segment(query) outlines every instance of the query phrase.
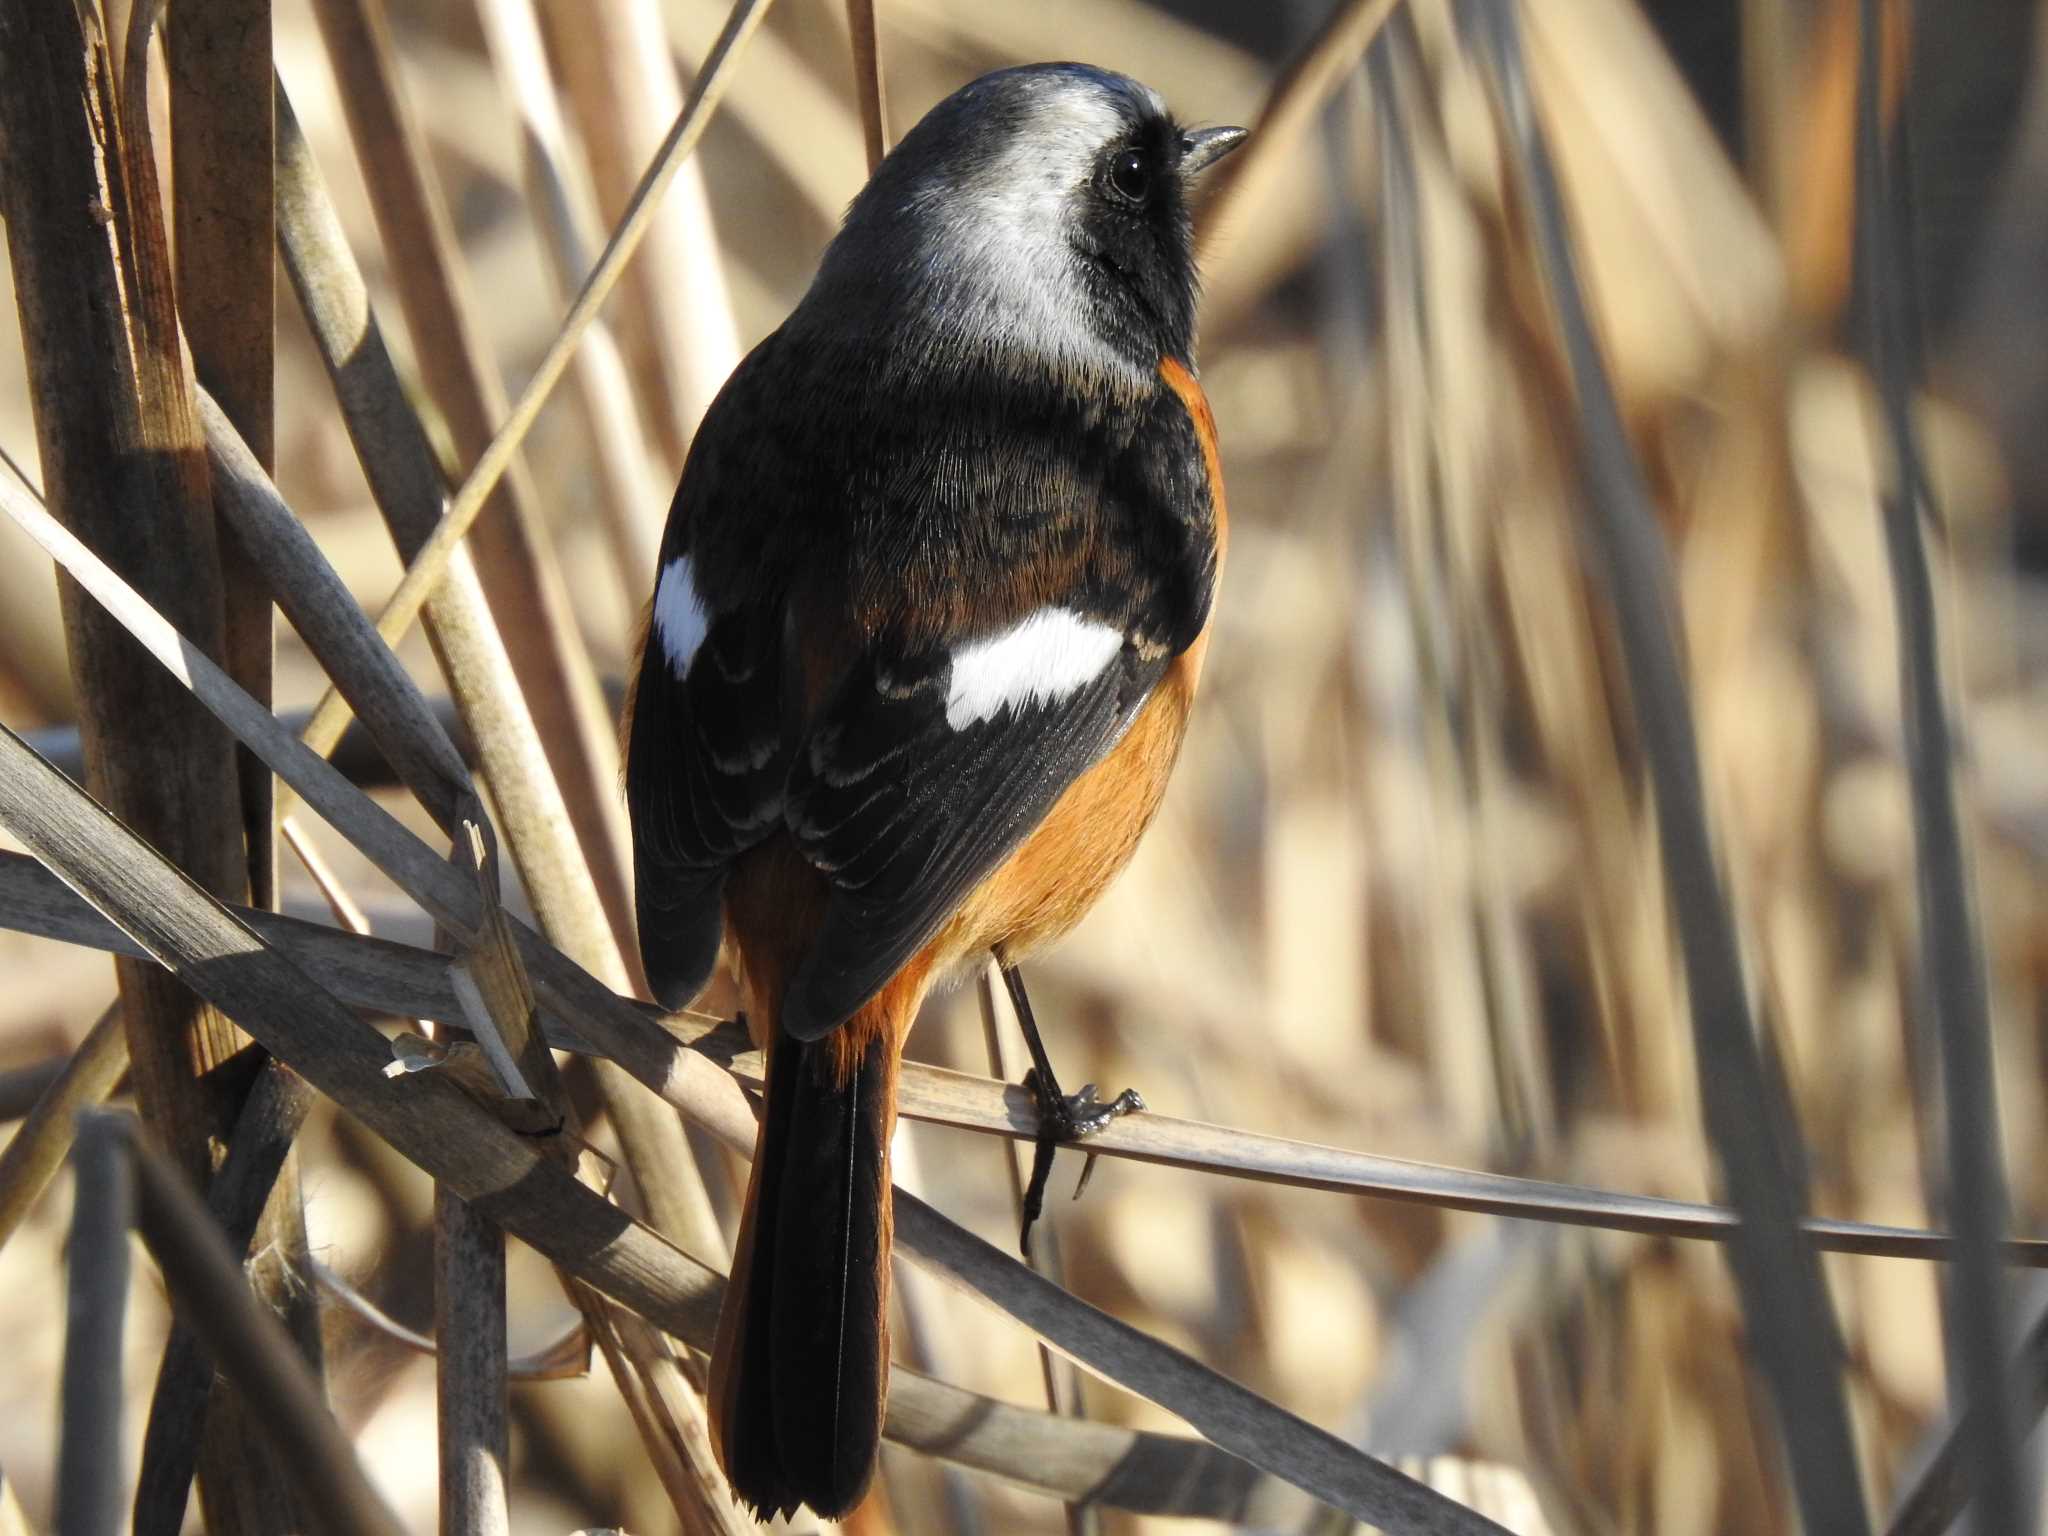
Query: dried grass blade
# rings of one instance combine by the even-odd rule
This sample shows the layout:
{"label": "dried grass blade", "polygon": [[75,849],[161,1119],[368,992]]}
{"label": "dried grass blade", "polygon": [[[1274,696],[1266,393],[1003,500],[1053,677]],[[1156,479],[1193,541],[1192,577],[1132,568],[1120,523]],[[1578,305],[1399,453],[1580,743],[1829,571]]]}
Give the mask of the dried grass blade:
{"label": "dried grass blade", "polygon": [[120,1005],[106,1009],[40,1096],[24,1122],[0,1152],[0,1250],[4,1247],[71,1151],[77,1112],[103,1103],[127,1068],[128,1056]]}
{"label": "dried grass blade", "polygon": [[[315,8],[385,246],[402,257],[389,265],[427,393],[445,418],[459,467],[474,464],[507,411],[502,373],[490,352],[445,201],[438,195],[423,134],[400,81],[384,0],[321,0]],[[608,711],[539,508],[539,495],[525,461],[516,454],[486,503],[491,515],[474,527],[469,549],[524,696],[603,911],[616,935],[630,934],[630,839],[616,791],[616,726]],[[597,958],[557,929],[556,939],[588,966]]]}
{"label": "dried grass blade", "polygon": [[345,696],[403,782],[452,839],[466,820],[484,820],[467,764],[414,681],[378,635],[302,523],[285,504],[256,457],[213,398],[202,391],[198,406],[215,475],[216,501],[296,630]]}
{"label": "dried grass blade", "polygon": [[1678,646],[1668,555],[1589,320],[1553,164],[1530,95],[1514,5],[1469,6],[1465,12],[1482,35],[1533,241],[1555,311],[1576,403],[1592,536],[1617,622],[1631,700],[1650,770],[1666,879],[1682,951],[1706,1122],[1741,1220],[1730,1254],[1757,1365],[1773,1393],[1806,1528],[1852,1535],[1869,1529],[1841,1377],[1839,1337],[1813,1254],[1800,1233],[1805,1197],[1795,1146],[1771,1111],[1731,914],[1721,888],[1701,787],[1698,748]]}
{"label": "dried grass blade", "polygon": [[868,167],[871,174],[888,152],[885,80],[879,47],[875,0],[846,0],[854,76]]}
{"label": "dried grass blade", "polygon": [[896,1240],[912,1248],[927,1266],[990,1302],[1052,1341],[1060,1352],[1114,1384],[1144,1396],[1194,1425],[1212,1442],[1365,1522],[1412,1533],[1501,1533],[1505,1529],[1298,1418],[1207,1367],[1074,1298],[904,1192],[896,1192]]}
{"label": "dried grass blade", "polygon": [[1264,188],[1344,80],[1357,65],[1401,0],[1339,0],[1314,38],[1291,61],[1274,86],[1246,145],[1216,168],[1198,211],[1198,263],[1206,265],[1217,245],[1245,209],[1255,206]]}
{"label": "dried grass blade", "polygon": [[623,219],[565,317],[562,328],[505,421],[452,500],[437,527],[418,552],[379,618],[379,631],[392,640],[406,632],[441,579],[446,564],[507,468],[565,369],[585,329],[596,316],[647,229],[657,200],[683,159],[694,150],[712,113],[728,88],[737,57],[760,24],[772,0],[738,0],[654,163],[648,168]]}
{"label": "dried grass blade", "polygon": [[[1958,1252],[1946,1300],[1947,1339],[1967,1402],[1977,1527],[1987,1531],[2019,1530],[2024,1522],[2018,1455],[2020,1438],[2004,1390],[2010,1302],[1996,1256],[2008,1219],[2008,1196],[2002,1163],[1986,975],[1953,780],[1954,753],[1941,665],[1938,619],[1921,519],[1935,513],[1911,408],[1920,373],[1918,322],[1909,261],[1912,244],[1908,178],[1891,173],[1883,128],[1882,21],[1878,0],[1861,0],[1856,119],[1857,245],[1871,366],[1878,384],[1893,463],[1890,489],[1880,494],[1897,623],[1899,681],[1916,855],[1922,1008],[1931,1008],[1941,1070],[1947,1185],[1934,1199],[1956,1231]],[[1903,140],[1911,114],[1901,113],[1898,133]]]}

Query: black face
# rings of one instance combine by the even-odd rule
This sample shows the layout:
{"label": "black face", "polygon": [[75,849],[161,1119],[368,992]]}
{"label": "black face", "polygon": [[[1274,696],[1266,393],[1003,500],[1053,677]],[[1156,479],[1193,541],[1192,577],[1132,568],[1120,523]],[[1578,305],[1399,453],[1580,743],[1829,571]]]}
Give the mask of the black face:
{"label": "black face", "polygon": [[1168,118],[1153,116],[1101,153],[1074,226],[1072,242],[1082,257],[1089,301],[1104,335],[1149,371],[1163,355],[1189,361],[1193,345],[1195,290],[1191,229],[1182,173],[1183,135]]}

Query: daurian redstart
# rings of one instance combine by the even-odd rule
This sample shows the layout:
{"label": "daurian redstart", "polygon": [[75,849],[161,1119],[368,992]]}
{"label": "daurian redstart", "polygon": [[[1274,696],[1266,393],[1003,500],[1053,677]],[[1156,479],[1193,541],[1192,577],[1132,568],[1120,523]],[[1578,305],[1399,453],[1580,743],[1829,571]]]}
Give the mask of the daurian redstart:
{"label": "daurian redstart", "polygon": [[1082,64],[1046,64],[988,74],[937,105],[887,157],[851,206],[802,303],[732,374],[697,434],[669,517],[627,732],[641,955],[658,999],[678,1008],[700,990],[729,940],[752,1031],[769,1058],[766,1103],[710,1376],[714,1443],[737,1495],[757,1512],[845,1513],[863,1497],[875,1463],[886,1392],[891,1139],[899,1052],[927,990],[991,952],[1007,964],[1074,925],[1131,855],[1164,792],[1195,690],[1226,537],[1213,417],[1196,379],[1189,181],[1246,137],[1241,128],[1183,129],[1142,83]]}

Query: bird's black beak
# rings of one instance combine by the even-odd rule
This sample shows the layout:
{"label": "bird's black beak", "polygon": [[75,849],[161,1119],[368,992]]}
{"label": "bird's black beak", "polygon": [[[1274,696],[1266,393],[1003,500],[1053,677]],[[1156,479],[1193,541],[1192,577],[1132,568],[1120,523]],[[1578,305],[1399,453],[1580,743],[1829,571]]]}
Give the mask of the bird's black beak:
{"label": "bird's black beak", "polygon": [[1248,130],[1242,127],[1228,126],[1194,130],[1183,135],[1180,170],[1183,175],[1193,175],[1226,156],[1248,137]]}

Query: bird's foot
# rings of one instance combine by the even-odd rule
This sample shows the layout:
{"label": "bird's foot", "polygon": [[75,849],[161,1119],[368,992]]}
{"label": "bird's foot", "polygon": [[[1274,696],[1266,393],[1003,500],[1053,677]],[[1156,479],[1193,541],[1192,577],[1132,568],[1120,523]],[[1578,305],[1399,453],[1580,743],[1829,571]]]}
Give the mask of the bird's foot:
{"label": "bird's foot", "polygon": [[[1027,1259],[1031,1256],[1030,1237],[1032,1227],[1042,1213],[1043,1198],[1056,1150],[1061,1143],[1079,1142],[1100,1132],[1117,1118],[1146,1107],[1141,1095],[1128,1088],[1106,1103],[1099,1099],[1095,1083],[1085,1084],[1077,1094],[1061,1095],[1056,1084],[1033,1070],[1024,1077],[1023,1086],[1032,1095],[1038,1112],[1033,1165],[1025,1193],[1019,1247]],[[1088,1154],[1071,1198],[1078,1199],[1091,1179],[1096,1156]]]}

